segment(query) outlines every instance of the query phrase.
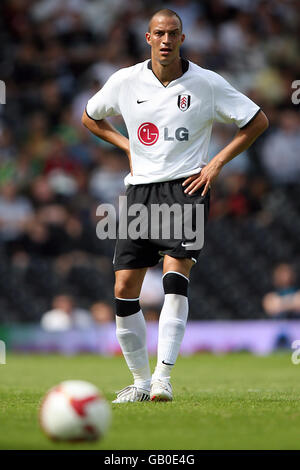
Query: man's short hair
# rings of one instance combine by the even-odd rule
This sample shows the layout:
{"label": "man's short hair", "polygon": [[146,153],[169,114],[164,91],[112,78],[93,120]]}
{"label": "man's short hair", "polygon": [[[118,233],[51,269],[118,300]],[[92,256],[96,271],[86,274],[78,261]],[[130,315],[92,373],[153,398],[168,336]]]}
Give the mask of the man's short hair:
{"label": "man's short hair", "polygon": [[180,26],[180,31],[182,32],[183,27],[181,18],[180,17],[176,12],[170,9],[160,9],[153,14],[149,22],[148,29],[149,33],[150,31],[151,23],[154,17],[157,16],[165,16],[170,17],[174,16],[179,20]]}

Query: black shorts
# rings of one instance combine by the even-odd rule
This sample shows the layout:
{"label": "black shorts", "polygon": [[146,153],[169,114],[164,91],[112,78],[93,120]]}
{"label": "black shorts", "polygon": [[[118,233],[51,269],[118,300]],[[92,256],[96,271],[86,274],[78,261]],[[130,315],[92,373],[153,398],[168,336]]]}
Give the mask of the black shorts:
{"label": "black shorts", "polygon": [[[189,258],[196,262],[203,246],[199,247],[199,243],[193,246],[193,234],[197,233],[198,229],[203,230],[208,217],[209,208],[210,190],[202,197],[203,187],[191,195],[185,194],[182,182],[187,178],[183,178],[165,182],[131,185],[127,189],[126,193],[127,201],[127,207],[122,208],[113,262],[114,271],[125,269],[134,269],[155,266],[165,254],[177,258]],[[176,212],[168,211],[162,216],[153,216],[154,210],[164,203],[170,208],[176,202]],[[129,213],[133,204],[142,204],[145,209],[139,220],[139,225],[136,217],[142,213],[137,211],[135,216]],[[202,205],[201,228],[197,222],[196,206]],[[132,230],[124,234],[124,227],[128,228],[133,227],[137,229],[132,237]],[[180,223],[183,228],[180,235]],[[190,231],[184,230],[189,225]],[[181,208],[181,220],[179,217]],[[194,241],[199,237],[195,236]],[[186,211],[187,216],[183,215]],[[177,226],[177,234],[175,229]]]}

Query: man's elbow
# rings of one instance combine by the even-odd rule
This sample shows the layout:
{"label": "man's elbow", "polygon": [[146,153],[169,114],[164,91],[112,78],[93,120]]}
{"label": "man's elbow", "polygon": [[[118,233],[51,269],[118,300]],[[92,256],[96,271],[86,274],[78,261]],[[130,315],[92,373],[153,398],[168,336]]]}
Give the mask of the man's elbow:
{"label": "man's elbow", "polygon": [[266,130],[269,126],[269,121],[267,117],[263,111],[262,110],[259,114],[260,119],[259,123],[260,133],[262,133],[266,131]]}
{"label": "man's elbow", "polygon": [[261,111],[260,111],[250,125],[247,130],[249,132],[249,136],[251,136],[251,138],[257,139],[262,133],[266,131],[266,130],[269,126],[269,121],[266,115]]}
{"label": "man's elbow", "polygon": [[81,121],[83,125],[87,128],[88,128],[88,117],[85,110],[84,111],[82,115]]}

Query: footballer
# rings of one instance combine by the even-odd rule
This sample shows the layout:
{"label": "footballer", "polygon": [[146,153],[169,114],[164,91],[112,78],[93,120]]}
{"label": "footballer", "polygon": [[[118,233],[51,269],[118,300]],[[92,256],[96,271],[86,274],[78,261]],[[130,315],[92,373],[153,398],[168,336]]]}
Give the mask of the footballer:
{"label": "footballer", "polygon": [[[249,147],[268,126],[268,119],[258,105],[234,88],[219,74],[203,68],[180,55],[180,50],[185,38],[180,17],[173,10],[163,9],[155,13],[150,20],[146,40],[151,49],[151,58],[130,67],[121,69],[112,75],[100,90],[88,102],[81,121],[93,134],[123,150],[128,156],[131,171],[125,178],[127,206],[138,203],[149,207],[154,204],[190,204],[193,212],[197,205],[203,205],[205,222],[208,216],[210,189],[224,165]],[[202,249],[191,247],[186,238],[179,239],[174,236],[167,238],[147,238],[117,238],[113,263],[115,275],[116,334],[128,367],[133,377],[133,382],[118,393],[114,403],[122,403],[148,400],[157,401],[170,401],[174,398],[171,383],[171,372],[176,362],[185,330],[188,316],[188,289],[190,272]],[[150,370],[146,339],[146,326],[139,302],[140,292],[147,269],[157,264],[163,258],[163,273],[162,280],[165,297],[159,321],[157,363],[153,376]],[[208,150],[213,121],[224,123],[235,123],[238,130],[233,140],[209,161]],[[105,118],[121,114],[127,127],[129,138],[120,134]]]}

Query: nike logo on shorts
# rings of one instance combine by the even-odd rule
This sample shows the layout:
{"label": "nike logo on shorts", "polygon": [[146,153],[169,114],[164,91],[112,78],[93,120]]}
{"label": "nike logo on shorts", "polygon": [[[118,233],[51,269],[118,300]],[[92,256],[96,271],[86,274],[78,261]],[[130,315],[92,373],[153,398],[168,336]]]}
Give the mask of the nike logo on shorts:
{"label": "nike logo on shorts", "polygon": [[192,242],[188,243],[182,242],[181,245],[183,247],[193,246],[195,243],[196,242]]}
{"label": "nike logo on shorts", "polygon": [[140,104],[148,101],[150,100],[137,100],[137,104]]}

